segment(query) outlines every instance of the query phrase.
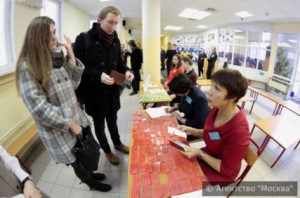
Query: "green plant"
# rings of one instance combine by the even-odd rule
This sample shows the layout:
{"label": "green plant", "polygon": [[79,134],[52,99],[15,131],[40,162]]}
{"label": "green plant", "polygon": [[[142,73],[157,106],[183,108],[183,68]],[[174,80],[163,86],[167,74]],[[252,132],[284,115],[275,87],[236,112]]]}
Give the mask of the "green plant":
{"label": "green plant", "polygon": [[287,60],[285,50],[282,48],[278,48],[277,53],[277,60],[274,71],[275,74],[285,77],[289,77],[288,65],[289,63]]}

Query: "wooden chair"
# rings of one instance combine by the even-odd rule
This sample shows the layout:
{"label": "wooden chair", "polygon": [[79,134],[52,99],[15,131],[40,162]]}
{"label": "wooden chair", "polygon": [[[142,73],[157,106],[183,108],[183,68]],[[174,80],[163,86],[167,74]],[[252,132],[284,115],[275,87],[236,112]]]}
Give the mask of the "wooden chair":
{"label": "wooden chair", "polygon": [[256,147],[257,151],[256,154],[250,147],[249,145],[246,156],[245,155],[244,159],[247,164],[247,165],[241,174],[236,180],[237,183],[233,189],[228,195],[227,197],[229,197],[235,192],[235,188],[238,187],[250,170],[260,155],[261,153],[260,149],[258,145],[254,140],[250,139],[252,144]]}

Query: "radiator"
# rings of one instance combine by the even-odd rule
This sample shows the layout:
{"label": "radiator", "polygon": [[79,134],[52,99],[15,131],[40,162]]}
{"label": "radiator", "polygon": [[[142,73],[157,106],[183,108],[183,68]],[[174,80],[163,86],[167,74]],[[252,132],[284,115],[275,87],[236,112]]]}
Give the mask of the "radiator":
{"label": "radiator", "polygon": [[270,78],[269,77],[268,84],[268,89],[266,90],[270,91],[274,89],[277,91],[281,92],[284,97],[284,99],[287,95],[290,87],[290,84],[286,81],[280,79]]}

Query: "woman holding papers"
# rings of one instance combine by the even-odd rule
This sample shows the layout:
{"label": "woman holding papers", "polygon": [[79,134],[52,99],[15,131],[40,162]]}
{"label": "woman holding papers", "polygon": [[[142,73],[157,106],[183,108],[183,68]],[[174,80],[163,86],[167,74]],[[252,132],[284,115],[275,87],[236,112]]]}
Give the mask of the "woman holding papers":
{"label": "woman holding papers", "polygon": [[245,95],[248,85],[247,80],[239,71],[228,69],[223,69],[216,72],[212,77],[212,86],[208,94],[208,104],[213,108],[210,112],[205,122],[203,129],[197,129],[187,126],[180,126],[179,128],[187,133],[186,134],[205,139],[206,147],[200,149],[188,147],[182,154],[189,158],[199,156],[200,158],[199,162],[203,171],[210,183],[225,186],[233,182],[238,175],[241,167],[241,162],[245,155],[250,142],[250,139],[248,123],[245,114],[236,104],[239,99]]}
{"label": "woman holding papers", "polygon": [[[166,108],[166,112],[170,113],[174,112],[174,113],[179,123],[188,126],[199,129],[202,129],[209,111],[208,103],[206,95],[199,89],[195,85],[194,87],[192,82],[186,74],[179,74],[170,81],[169,86],[170,91],[174,93],[178,97],[180,102],[178,106]],[[178,113],[175,113],[176,109],[185,114],[182,118]],[[188,136],[189,141],[196,139],[194,136]]]}

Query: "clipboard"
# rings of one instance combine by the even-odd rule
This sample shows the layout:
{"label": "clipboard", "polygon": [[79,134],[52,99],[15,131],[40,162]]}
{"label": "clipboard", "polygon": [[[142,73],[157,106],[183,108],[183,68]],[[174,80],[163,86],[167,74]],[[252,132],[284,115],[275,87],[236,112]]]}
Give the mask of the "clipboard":
{"label": "clipboard", "polygon": [[115,82],[115,84],[122,86],[123,86],[124,83],[126,78],[124,74],[121,73],[114,70],[112,70],[110,76],[112,78],[114,78]]}

